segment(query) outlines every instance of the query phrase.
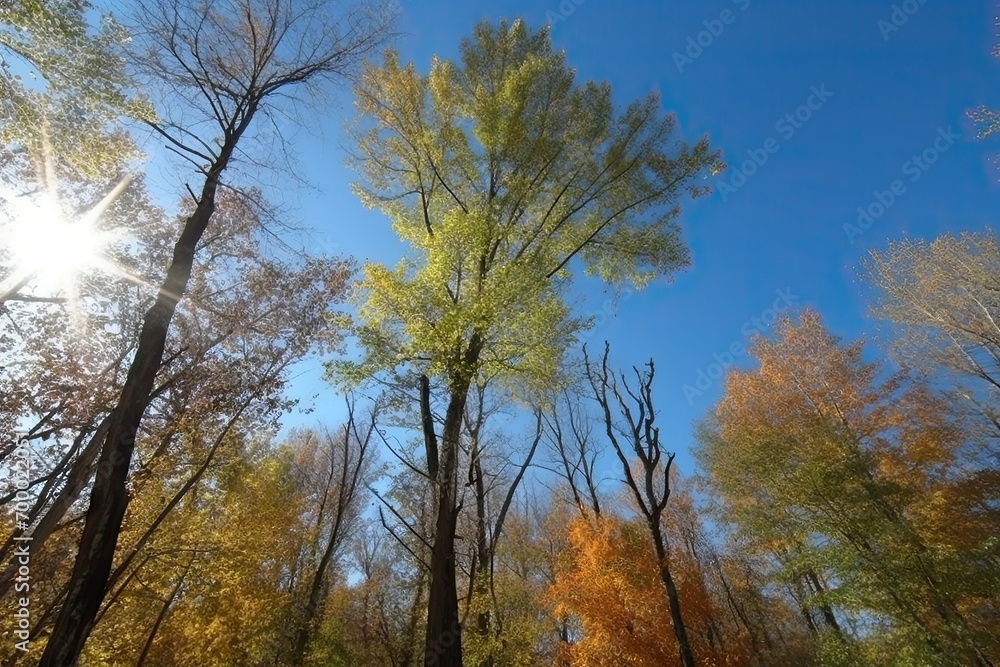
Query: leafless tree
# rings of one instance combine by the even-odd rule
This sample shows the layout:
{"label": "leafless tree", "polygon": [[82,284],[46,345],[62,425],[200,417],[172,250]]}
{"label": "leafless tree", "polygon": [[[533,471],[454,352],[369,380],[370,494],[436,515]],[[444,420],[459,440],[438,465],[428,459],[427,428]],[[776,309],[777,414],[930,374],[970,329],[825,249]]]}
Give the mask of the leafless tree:
{"label": "leafless tree", "polygon": [[[695,667],[695,661],[683,619],[680,602],[670,567],[668,546],[661,521],[670,496],[670,477],[674,453],[665,453],[661,445],[659,427],[655,425],[656,412],[652,396],[652,386],[654,378],[654,364],[651,359],[643,372],[633,366],[636,386],[630,385],[624,374],[615,375],[608,367],[609,347],[606,342],[604,354],[599,367],[593,367],[584,348],[586,371],[594,396],[602,410],[608,438],[621,464],[625,482],[648,528],[659,567],[659,574],[667,596],[673,630],[677,641],[681,664],[685,667]],[[638,471],[643,476],[638,479],[632,468],[632,456],[637,460]]]}
{"label": "leafless tree", "polygon": [[345,544],[345,539],[359,516],[372,462],[370,445],[377,428],[378,405],[373,407],[368,416],[363,420],[356,417],[355,399],[347,397],[347,420],[337,433],[325,431],[319,436],[319,446],[304,463],[304,474],[311,476],[311,471],[320,470],[320,476],[309,485],[316,488],[315,522],[317,535],[318,561],[308,577],[304,607],[296,622],[289,664],[297,666],[304,663],[309,645],[316,631],[316,622],[320,615],[323,598],[335,558]]}
{"label": "leafless tree", "polygon": [[[465,617],[472,608],[473,595],[493,602],[487,606],[478,605],[475,630],[480,635],[499,634],[504,620],[497,615],[495,580],[495,563],[498,543],[503,532],[505,522],[520,485],[533,460],[542,436],[542,412],[535,410],[535,429],[526,455],[517,464],[513,478],[508,477],[507,470],[516,464],[509,461],[496,462],[495,466],[488,465],[500,457],[489,457],[485,427],[488,419],[497,412],[497,406],[490,406],[488,400],[489,382],[479,382],[474,388],[466,407],[465,428],[468,445],[469,464],[467,488],[473,488],[475,500],[475,540],[468,573],[469,581]],[[493,667],[494,656],[486,656],[481,663],[481,667]],[[498,510],[490,512],[490,505],[494,498],[499,498]]]}
{"label": "leafless tree", "polygon": [[596,473],[597,460],[601,453],[593,438],[593,424],[585,406],[581,404],[581,397],[569,388],[551,398],[551,408],[543,414],[545,429],[544,439],[555,457],[555,472],[567,482],[574,504],[583,515],[591,511],[594,517],[601,517],[601,508],[598,491],[599,480]]}

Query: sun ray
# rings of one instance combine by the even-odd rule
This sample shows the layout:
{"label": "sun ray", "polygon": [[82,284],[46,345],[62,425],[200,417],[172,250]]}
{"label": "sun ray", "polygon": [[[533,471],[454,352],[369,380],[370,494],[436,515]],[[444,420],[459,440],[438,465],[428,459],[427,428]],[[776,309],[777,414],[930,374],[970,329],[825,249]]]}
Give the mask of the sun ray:
{"label": "sun ray", "polygon": [[114,231],[102,230],[97,227],[98,220],[124,192],[134,177],[129,173],[95,204],[74,220],[68,220],[62,215],[52,175],[47,173],[45,186],[39,193],[27,194],[4,192],[0,194],[6,205],[7,220],[0,238],[10,257],[11,272],[0,286],[0,303],[16,298],[20,291],[32,283],[59,296],[65,293],[71,296],[76,292],[77,282],[81,274],[94,270],[117,274],[121,272],[104,254],[107,247],[119,237]]}

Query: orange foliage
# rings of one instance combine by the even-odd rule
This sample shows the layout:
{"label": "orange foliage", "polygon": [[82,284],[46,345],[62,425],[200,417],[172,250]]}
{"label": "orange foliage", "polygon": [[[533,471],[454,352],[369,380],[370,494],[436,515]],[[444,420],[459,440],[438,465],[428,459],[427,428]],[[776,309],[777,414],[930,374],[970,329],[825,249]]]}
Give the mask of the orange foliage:
{"label": "orange foliage", "polygon": [[[546,594],[557,615],[567,615],[579,621],[583,635],[564,647],[562,663],[574,667],[668,667],[680,664],[677,645],[672,629],[666,597],[646,526],[609,517],[603,517],[596,521],[577,519],[569,527],[569,546],[558,565],[555,582]],[[693,558],[676,544],[669,563],[678,590],[689,635],[698,665],[715,666],[746,664],[744,646],[726,646],[725,655],[719,646],[709,644],[711,617],[717,613],[704,585],[702,574]]]}
{"label": "orange foliage", "polygon": [[775,554],[808,552],[809,560],[836,582],[830,598],[853,614],[879,613],[922,637],[927,646],[941,645],[963,658],[990,641],[997,579],[984,555],[995,551],[997,471],[977,468],[965,460],[974,444],[964,432],[957,408],[920,378],[903,372],[887,373],[883,365],[866,361],[862,355],[863,341],[845,344],[823,327],[818,314],[809,311],[777,322],[774,337],[756,340],[751,350],[760,367],[731,372],[713,420],[703,432],[698,456],[726,510],[726,516],[758,548]]}

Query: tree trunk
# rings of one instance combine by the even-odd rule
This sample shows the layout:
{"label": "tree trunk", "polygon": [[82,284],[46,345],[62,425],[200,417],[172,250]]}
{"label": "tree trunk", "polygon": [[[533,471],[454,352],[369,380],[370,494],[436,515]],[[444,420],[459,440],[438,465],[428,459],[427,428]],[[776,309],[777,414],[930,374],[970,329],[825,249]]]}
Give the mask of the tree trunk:
{"label": "tree trunk", "polygon": [[137,660],[135,667],[143,667],[152,647],[160,627],[165,620],[172,605],[179,593],[185,579],[195,559],[193,555],[176,583],[167,599],[164,603],[149,633],[140,655]]}
{"label": "tree trunk", "polygon": [[[94,472],[93,467],[100,451],[100,441],[106,434],[105,430],[111,418],[105,417],[78,458],[73,464],[63,487],[49,509],[40,519],[32,532],[32,539],[29,544],[32,557],[41,550],[50,536],[55,530],[67,511],[82,493]],[[0,597],[6,596],[13,584],[17,568],[12,563],[0,576]],[[24,531],[14,531],[0,550],[0,560],[7,562],[11,561],[9,556],[10,550],[17,542],[14,538]],[[41,497],[29,517],[29,522],[33,522],[42,508]]]}
{"label": "tree trunk", "polygon": [[660,577],[667,594],[669,611],[674,632],[678,644],[680,660],[683,667],[695,667],[695,661],[681,613],[679,598],[670,570],[664,541],[659,523],[660,518],[656,517],[655,524],[650,520],[650,529],[653,536],[655,552],[659,566]]}
{"label": "tree trunk", "polygon": [[[327,435],[326,443],[330,448],[331,463],[320,507],[317,527],[321,530],[324,522],[324,508],[334,488],[336,489],[334,515],[329,537],[319,563],[313,573],[306,605],[294,637],[291,660],[291,664],[296,667],[304,664],[321,615],[323,599],[328,574],[338,549],[342,542],[346,518],[354,507],[358,488],[361,483],[369,440],[375,428],[375,412],[372,413],[371,427],[363,438],[358,432],[355,419],[355,405],[352,399],[347,399],[348,417],[343,429],[342,454],[338,461],[335,442]],[[357,440],[355,456],[351,443],[352,432]]]}
{"label": "tree trunk", "polygon": [[458,515],[457,498],[457,473],[459,438],[467,399],[468,383],[452,385],[442,433],[440,464],[437,476],[437,513],[430,567],[430,579],[424,661],[425,667],[462,667],[461,629],[457,593],[455,553],[455,535]]}
{"label": "tree trunk", "polygon": [[321,603],[324,586],[325,576],[337,546],[337,540],[333,535],[330,539],[313,576],[306,605],[299,627],[296,632],[291,663],[294,667],[304,664],[308,648],[314,632],[316,619]]}
{"label": "tree trunk", "polygon": [[[456,576],[455,549],[455,535],[459,510],[457,503],[457,477],[459,445],[469,391],[484,343],[483,338],[477,333],[473,333],[457,364],[457,370],[449,378],[449,400],[442,429],[441,448],[439,453],[430,414],[429,383],[425,377],[421,378],[421,408],[429,470],[436,485],[437,497],[437,512],[430,566],[430,581],[428,597],[428,618],[425,638],[424,667],[463,667],[461,639],[462,628],[459,613]],[[432,462],[438,470],[431,468]]]}
{"label": "tree trunk", "polygon": [[[492,575],[493,565],[493,555],[486,525],[486,493],[477,433],[473,442],[472,454],[474,462],[477,520],[477,558],[481,572],[474,579],[472,583],[473,589],[481,605],[490,588],[489,579]],[[490,629],[490,618],[491,614],[489,608],[479,608],[477,612],[477,633],[485,638],[488,634]],[[493,667],[494,660],[492,655],[488,655],[480,663],[480,667]]]}
{"label": "tree trunk", "polygon": [[[747,616],[745,611],[735,598],[724,571],[717,558],[713,554],[713,563],[718,571],[719,578],[723,588],[728,603],[731,610],[735,616],[738,624],[742,624],[747,632],[751,645],[751,651],[754,656],[760,653],[759,646],[759,642],[755,631]],[[766,635],[765,630],[765,642],[769,650],[771,648],[769,639]]]}
{"label": "tree trunk", "polygon": [[209,171],[194,212],[188,217],[174,249],[173,258],[155,301],[144,317],[135,356],[130,366],[122,392],[109,417],[108,431],[102,448],[79,548],[69,583],[68,593],[38,667],[74,667],[91,630],[105,594],[123,518],[129,501],[127,482],[137,434],[161,365],[170,324],[179,300],[185,292],[193,267],[195,251],[213,215],[220,175],[227,165],[237,142],[254,114],[248,113],[241,125],[228,135],[217,160]]}
{"label": "tree trunk", "polygon": [[814,638],[819,632],[810,610],[806,602],[807,595],[801,579],[796,578],[793,585],[789,585],[789,589],[791,596],[795,601],[805,622],[810,635]]}
{"label": "tree trunk", "polygon": [[[825,624],[839,637],[844,637],[843,632],[830,605],[823,599],[818,606]],[[814,595],[823,595],[825,592],[825,587],[813,569],[806,572],[806,577],[814,591]]]}

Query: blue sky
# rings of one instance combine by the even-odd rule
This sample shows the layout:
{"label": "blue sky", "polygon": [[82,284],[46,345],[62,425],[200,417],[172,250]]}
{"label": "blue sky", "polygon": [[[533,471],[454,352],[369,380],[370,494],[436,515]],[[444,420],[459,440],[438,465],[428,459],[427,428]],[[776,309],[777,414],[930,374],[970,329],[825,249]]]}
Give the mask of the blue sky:
{"label": "blue sky", "polygon": [[[965,113],[979,104],[1000,105],[1000,62],[990,56],[996,41],[995,3],[935,0],[810,2],[746,0],[714,0],[709,2],[509,1],[467,4],[404,0],[400,52],[425,72],[432,56],[454,57],[459,42],[480,18],[521,17],[535,27],[551,21],[555,47],[565,50],[580,79],[609,80],[621,106],[653,90],[660,92],[664,109],[675,112],[688,140],[707,133],[731,167],[715,181],[729,187],[685,206],[681,227],[693,252],[693,265],[672,283],[659,282],[619,303],[590,336],[592,341],[610,340],[617,364],[640,363],[652,356],[658,365],[657,397],[669,446],[681,451],[677,461],[686,473],[692,468],[686,453],[692,423],[719,397],[719,381],[711,381],[700,396],[683,390],[739,343],[779,298],[820,309],[832,331],[853,338],[875,331],[867,317],[857,267],[867,250],[898,236],[930,237],[949,231],[984,229],[1000,203],[995,141],[978,141]],[[354,175],[343,166],[339,120],[332,118],[316,129],[323,137],[302,154],[303,164],[323,193],[303,193],[296,215],[312,228],[314,247],[394,263],[402,252],[384,218],[361,208],[348,189]],[[580,312],[601,314],[606,297],[595,283],[580,283]],[[315,363],[295,383],[299,395],[322,390]],[[843,226],[857,223],[859,206],[875,214],[867,231],[851,239]],[[747,365],[747,357],[736,354],[734,362]],[[743,164],[754,155],[761,164]],[[324,396],[320,416],[331,401]]]}

